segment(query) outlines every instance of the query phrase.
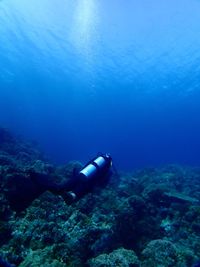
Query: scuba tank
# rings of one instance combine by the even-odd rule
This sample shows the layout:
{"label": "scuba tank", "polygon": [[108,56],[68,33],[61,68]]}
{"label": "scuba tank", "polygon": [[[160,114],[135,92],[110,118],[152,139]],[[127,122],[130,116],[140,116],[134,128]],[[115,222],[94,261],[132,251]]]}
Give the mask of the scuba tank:
{"label": "scuba tank", "polygon": [[92,179],[94,176],[98,176],[107,172],[112,165],[112,159],[110,155],[108,154],[102,154],[96,157],[87,164],[86,165],[79,173],[79,177],[84,178],[82,179],[88,180]]}

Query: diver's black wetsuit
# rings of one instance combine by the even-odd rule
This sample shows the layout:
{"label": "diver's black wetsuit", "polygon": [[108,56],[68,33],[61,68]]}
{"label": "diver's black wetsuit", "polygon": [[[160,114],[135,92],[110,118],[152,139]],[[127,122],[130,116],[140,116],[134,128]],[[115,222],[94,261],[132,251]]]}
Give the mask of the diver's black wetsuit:
{"label": "diver's black wetsuit", "polygon": [[[23,177],[19,177],[16,179],[17,183],[17,189],[11,190],[8,193],[8,197],[10,205],[13,210],[19,211],[23,210],[30,205],[31,202],[41,194],[46,191],[50,191],[55,194],[62,196],[66,203],[70,204],[73,202],[78,200],[86,194],[92,191],[95,186],[104,187],[108,183],[109,179],[112,174],[111,165],[112,167],[112,161],[111,157],[105,154],[95,158],[86,164],[83,168],[78,174],[74,175],[70,179],[65,182],[58,184],[54,182],[50,176],[45,174],[33,172],[29,172],[30,179],[26,179]],[[103,166],[96,164],[95,160],[99,159],[100,158],[103,163]],[[89,169],[89,172],[84,170]],[[22,184],[19,186],[20,182]]]}
{"label": "diver's black wetsuit", "polygon": [[[93,166],[97,169],[88,177],[85,175],[80,171],[78,174],[74,174],[71,179],[66,181],[66,182],[60,184],[56,184],[52,182],[46,182],[45,186],[47,191],[48,190],[55,194],[61,195],[68,204],[70,204],[76,200],[76,201],[83,197],[86,194],[92,191],[93,188],[97,186],[100,187],[105,187],[107,184],[112,173],[111,167],[112,165],[112,160],[110,156],[104,155],[100,155],[102,156],[96,157],[85,165],[82,170],[84,170],[87,166],[91,165],[93,168]],[[100,157],[102,157],[105,161],[104,165],[102,168],[98,166],[95,162],[95,158],[96,159]],[[37,183],[40,184],[41,183],[41,179],[37,179]],[[35,181],[36,183],[36,178]]]}

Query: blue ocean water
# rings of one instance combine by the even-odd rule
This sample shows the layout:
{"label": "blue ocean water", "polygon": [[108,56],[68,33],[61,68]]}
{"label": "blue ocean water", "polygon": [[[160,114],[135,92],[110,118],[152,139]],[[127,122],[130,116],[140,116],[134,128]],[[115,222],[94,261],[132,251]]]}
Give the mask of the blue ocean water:
{"label": "blue ocean water", "polygon": [[200,149],[200,37],[200,0],[131,0],[127,1],[117,0],[36,0],[32,1],[18,0],[1,0],[0,5],[0,125],[6,127],[28,139],[36,140],[51,160],[58,163],[63,163],[74,159],[86,161],[100,151],[111,153],[117,168],[127,170],[141,167],[172,163],[196,165],[200,163],[199,153]]}

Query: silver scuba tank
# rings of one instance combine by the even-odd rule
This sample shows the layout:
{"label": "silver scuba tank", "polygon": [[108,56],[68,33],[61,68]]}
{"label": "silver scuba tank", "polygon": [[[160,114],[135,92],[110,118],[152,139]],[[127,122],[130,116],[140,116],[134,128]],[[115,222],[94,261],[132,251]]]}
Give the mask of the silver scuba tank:
{"label": "silver scuba tank", "polygon": [[111,159],[110,158],[109,156],[99,156],[96,158],[82,169],[79,173],[79,175],[80,175],[86,179],[91,179],[95,174],[96,176],[97,172],[103,170],[104,166],[105,168],[107,164],[108,164],[107,159]]}

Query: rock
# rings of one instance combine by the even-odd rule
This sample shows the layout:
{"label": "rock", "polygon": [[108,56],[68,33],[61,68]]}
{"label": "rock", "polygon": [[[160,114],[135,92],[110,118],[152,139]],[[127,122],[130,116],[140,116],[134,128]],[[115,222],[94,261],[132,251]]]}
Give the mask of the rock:
{"label": "rock", "polygon": [[198,199],[191,197],[181,193],[175,192],[166,192],[165,191],[164,196],[169,202],[186,203],[192,204],[194,203],[198,203],[199,201]]}

